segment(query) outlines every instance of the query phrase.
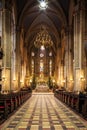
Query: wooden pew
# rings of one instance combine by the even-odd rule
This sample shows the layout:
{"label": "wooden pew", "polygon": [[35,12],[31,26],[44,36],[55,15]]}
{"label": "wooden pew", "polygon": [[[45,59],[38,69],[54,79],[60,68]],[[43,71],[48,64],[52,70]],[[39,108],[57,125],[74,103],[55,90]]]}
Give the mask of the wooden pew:
{"label": "wooden pew", "polygon": [[31,91],[19,91],[21,92],[6,94],[0,94],[0,124],[6,119],[16,110],[17,110],[17,108],[21,106],[25,101],[31,97],[32,93]]}
{"label": "wooden pew", "polygon": [[85,116],[83,117],[87,119],[87,93],[85,96],[84,105],[82,107],[82,115]]}

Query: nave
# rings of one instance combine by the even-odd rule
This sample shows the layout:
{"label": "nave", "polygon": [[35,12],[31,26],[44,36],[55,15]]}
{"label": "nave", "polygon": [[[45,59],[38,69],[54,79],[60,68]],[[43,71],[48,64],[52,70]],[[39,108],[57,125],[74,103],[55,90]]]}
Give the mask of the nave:
{"label": "nave", "polygon": [[87,121],[86,121],[77,115],[71,110],[62,103],[57,99],[55,98],[53,93],[33,93],[31,98],[26,101],[16,113],[5,122],[1,125],[1,130],[87,130]]}

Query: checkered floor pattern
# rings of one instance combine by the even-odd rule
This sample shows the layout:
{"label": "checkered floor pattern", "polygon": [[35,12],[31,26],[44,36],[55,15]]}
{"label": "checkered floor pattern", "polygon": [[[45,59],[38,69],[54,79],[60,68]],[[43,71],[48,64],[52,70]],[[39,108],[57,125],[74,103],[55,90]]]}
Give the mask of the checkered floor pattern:
{"label": "checkered floor pattern", "polygon": [[72,111],[63,104],[58,100],[55,98],[53,94],[47,93],[46,94],[44,93],[40,94],[36,93],[38,94],[33,94],[31,98],[24,104],[23,105],[14,115],[1,126],[1,130],[87,130],[87,121],[86,121],[82,119]]}

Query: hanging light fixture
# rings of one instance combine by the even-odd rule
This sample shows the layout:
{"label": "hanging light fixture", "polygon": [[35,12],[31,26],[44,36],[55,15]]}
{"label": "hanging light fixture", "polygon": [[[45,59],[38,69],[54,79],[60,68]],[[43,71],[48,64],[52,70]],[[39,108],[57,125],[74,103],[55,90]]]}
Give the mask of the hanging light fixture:
{"label": "hanging light fixture", "polygon": [[34,43],[35,47],[40,48],[41,46],[46,47],[51,47],[53,44],[53,42],[50,35],[49,34],[45,26],[41,26],[40,32],[38,33],[37,33]]}
{"label": "hanging light fixture", "polygon": [[42,9],[46,9],[47,7],[47,0],[39,0],[40,5],[38,6]]}

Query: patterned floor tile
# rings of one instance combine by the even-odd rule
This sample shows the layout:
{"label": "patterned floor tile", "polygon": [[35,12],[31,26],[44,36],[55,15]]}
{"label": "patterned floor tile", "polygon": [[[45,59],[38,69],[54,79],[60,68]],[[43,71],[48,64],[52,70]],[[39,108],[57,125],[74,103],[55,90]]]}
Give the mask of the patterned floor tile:
{"label": "patterned floor tile", "polygon": [[51,94],[44,93],[42,94],[39,93],[35,94],[24,104],[21,107],[7,122],[2,125],[1,130],[87,130],[87,122],[82,120],[82,119],[68,108],[58,100]]}
{"label": "patterned floor tile", "polygon": [[4,130],[14,130],[14,128],[7,128]]}
{"label": "patterned floor tile", "polygon": [[60,125],[54,125],[55,130],[63,130],[62,126]]}
{"label": "patterned floor tile", "polygon": [[31,125],[31,126],[30,130],[38,130],[39,128],[39,126],[37,125]]}

